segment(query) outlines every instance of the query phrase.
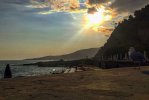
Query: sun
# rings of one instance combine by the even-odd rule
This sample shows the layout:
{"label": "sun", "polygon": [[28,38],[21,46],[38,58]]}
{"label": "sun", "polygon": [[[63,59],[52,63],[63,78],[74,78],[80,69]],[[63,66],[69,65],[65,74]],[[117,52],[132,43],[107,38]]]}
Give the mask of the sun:
{"label": "sun", "polygon": [[103,22],[104,16],[104,10],[98,9],[96,9],[98,10],[93,13],[89,14],[87,14],[86,18],[87,16],[87,23],[91,25],[95,25],[100,24]]}
{"label": "sun", "polygon": [[99,24],[103,22],[103,14],[101,14],[97,12],[93,13],[95,14],[88,14],[87,16],[88,24],[92,25],[96,25]]}
{"label": "sun", "polygon": [[93,11],[89,13],[86,14],[86,27],[95,29],[95,27],[99,26],[104,23],[104,22],[112,19],[112,15],[109,13],[112,13],[108,10],[105,10],[107,9],[103,6],[99,7],[101,8],[94,8],[94,11],[92,8]]}

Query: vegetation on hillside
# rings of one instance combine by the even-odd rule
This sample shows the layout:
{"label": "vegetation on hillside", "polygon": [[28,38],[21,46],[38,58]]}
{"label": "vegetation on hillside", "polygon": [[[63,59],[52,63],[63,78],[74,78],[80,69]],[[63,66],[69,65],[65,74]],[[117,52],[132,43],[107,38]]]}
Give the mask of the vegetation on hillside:
{"label": "vegetation on hillside", "polygon": [[118,25],[112,33],[110,37],[107,42],[98,52],[95,57],[97,59],[99,59],[104,56],[104,57],[108,57],[107,58],[114,55],[120,55],[124,57],[128,51],[129,47],[134,47],[139,51],[141,51],[143,53],[145,50],[148,55],[149,53],[149,20],[149,5],[145,6],[147,7],[140,9],[142,10],[135,11],[134,16],[131,15],[127,18],[129,19],[125,19],[120,23]]}

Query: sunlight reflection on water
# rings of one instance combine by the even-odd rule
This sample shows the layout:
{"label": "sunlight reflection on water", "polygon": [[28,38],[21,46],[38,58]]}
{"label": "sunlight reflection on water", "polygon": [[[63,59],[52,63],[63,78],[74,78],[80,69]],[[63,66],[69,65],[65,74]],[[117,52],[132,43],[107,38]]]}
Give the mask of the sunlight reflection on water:
{"label": "sunlight reflection on water", "polygon": [[[55,72],[60,73],[64,70],[66,69],[62,67],[45,67],[31,66],[11,66],[12,75],[13,77],[26,76],[34,76],[45,75],[49,75],[53,73],[53,69],[55,69]],[[15,64],[34,63],[39,61],[0,61],[0,79],[3,78],[4,72],[6,65],[7,64],[13,65]]]}

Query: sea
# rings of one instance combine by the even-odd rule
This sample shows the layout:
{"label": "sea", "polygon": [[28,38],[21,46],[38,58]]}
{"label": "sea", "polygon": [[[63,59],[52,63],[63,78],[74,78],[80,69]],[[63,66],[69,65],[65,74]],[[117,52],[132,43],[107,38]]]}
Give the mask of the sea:
{"label": "sea", "polygon": [[51,75],[53,73],[60,73],[66,69],[67,68],[61,67],[47,67],[49,66],[45,67],[39,67],[35,65],[28,66],[24,66],[21,64],[27,64],[39,62],[47,62],[44,60],[0,60],[0,79],[2,79],[3,78],[5,69],[7,64],[10,64],[11,72],[12,72],[12,76],[13,78],[15,77],[19,77],[32,76],[36,76],[47,75]]}

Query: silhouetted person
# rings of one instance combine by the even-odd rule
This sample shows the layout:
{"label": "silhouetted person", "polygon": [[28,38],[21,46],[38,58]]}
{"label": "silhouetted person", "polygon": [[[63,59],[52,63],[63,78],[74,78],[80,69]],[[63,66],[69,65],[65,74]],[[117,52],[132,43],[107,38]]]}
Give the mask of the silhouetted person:
{"label": "silhouetted person", "polygon": [[11,71],[10,66],[11,65],[7,64],[5,69],[4,78],[12,78],[12,74]]}

